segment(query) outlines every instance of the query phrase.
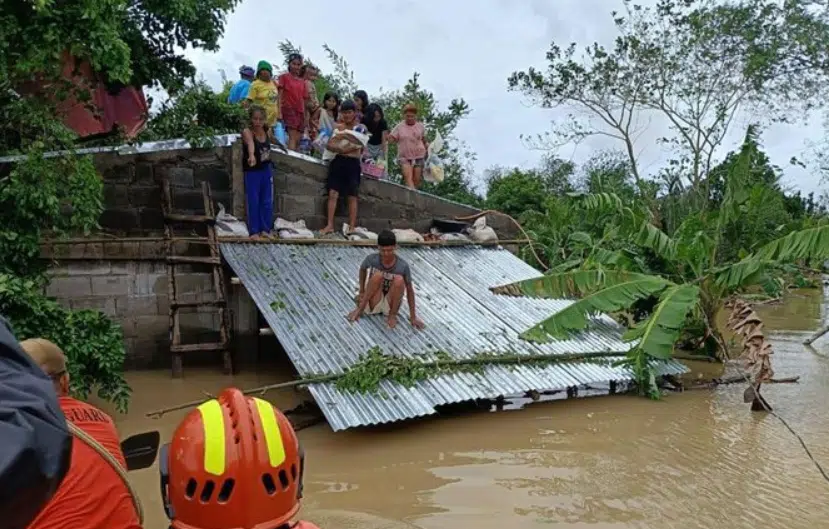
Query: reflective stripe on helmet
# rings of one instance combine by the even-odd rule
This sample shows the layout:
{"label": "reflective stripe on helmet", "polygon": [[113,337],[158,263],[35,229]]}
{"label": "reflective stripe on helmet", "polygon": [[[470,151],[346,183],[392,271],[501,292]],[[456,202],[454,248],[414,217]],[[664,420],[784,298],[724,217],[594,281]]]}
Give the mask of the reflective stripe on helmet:
{"label": "reflective stripe on helmet", "polygon": [[278,426],[273,406],[269,403],[263,400],[257,398],[253,398],[257,408],[265,438],[270,464],[274,468],[279,466],[286,460],[286,455],[281,433]]}
{"label": "reflective stripe on helmet", "polygon": [[225,454],[226,444],[224,417],[220,403],[216,399],[205,402],[198,407],[202,419],[204,431],[204,468],[207,473],[218,476],[223,474],[225,470]]}

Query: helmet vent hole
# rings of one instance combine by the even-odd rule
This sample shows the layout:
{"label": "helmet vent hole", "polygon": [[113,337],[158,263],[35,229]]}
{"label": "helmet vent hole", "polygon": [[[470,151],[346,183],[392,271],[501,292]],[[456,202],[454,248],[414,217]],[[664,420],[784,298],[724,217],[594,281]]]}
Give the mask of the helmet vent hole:
{"label": "helmet vent hole", "polygon": [[272,476],[268,473],[262,474],[262,481],[266,491],[270,495],[274,495],[277,489]]}
{"label": "helmet vent hole", "polygon": [[213,494],[215,487],[215,483],[211,480],[207,480],[202,490],[200,497],[201,502],[205,503],[210,501],[211,497]]}
{"label": "helmet vent hole", "polygon": [[297,477],[297,468],[295,464],[292,464],[291,467],[291,477],[293,481],[296,481]]}
{"label": "helmet vent hole", "polygon": [[290,484],[287,473],[285,470],[280,470],[278,473],[279,480],[283,490],[287,490],[289,488]]}
{"label": "helmet vent hole", "polygon": [[234,479],[226,479],[223,483],[217,498],[219,503],[226,503],[229,499],[232,493],[235,483]]}
{"label": "helmet vent hole", "polygon": [[240,442],[240,435],[237,431],[234,436],[234,440],[235,444],[239,444]]}
{"label": "helmet vent hole", "polygon": [[192,478],[188,480],[185,490],[185,494],[188,499],[192,499],[194,496],[199,483],[194,479]]}

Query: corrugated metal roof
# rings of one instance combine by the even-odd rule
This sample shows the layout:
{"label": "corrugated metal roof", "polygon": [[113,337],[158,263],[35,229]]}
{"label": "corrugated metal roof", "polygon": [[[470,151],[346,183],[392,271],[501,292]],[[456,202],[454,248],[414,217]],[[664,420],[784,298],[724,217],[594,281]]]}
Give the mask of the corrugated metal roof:
{"label": "corrugated metal roof", "polygon": [[[382,317],[365,317],[352,326],[345,317],[353,308],[360,262],[376,249],[321,244],[309,245],[221,243],[221,251],[259,308],[301,375],[343,372],[375,345],[386,354],[409,357],[427,352],[443,351],[455,358],[470,358],[480,353],[545,354],[628,350],[629,345],[621,341],[620,327],[608,316],[599,317],[591,330],[573,338],[537,345],[518,339],[518,334],[551,314],[569,305],[572,301],[521,298],[494,295],[489,287],[538,276],[539,272],[505,250],[478,247],[432,248],[400,248],[399,255],[410,263],[416,290],[418,313],[428,327],[418,332],[408,325],[408,307],[403,303],[400,325],[391,332]],[[572,363],[546,366],[491,366],[480,372],[454,374],[423,381],[408,389],[387,381],[378,395],[340,393],[333,384],[313,384],[309,388],[334,431],[433,414],[435,406],[471,400],[518,394],[531,390],[558,390],[588,384],[606,384],[611,380],[622,382],[632,379],[628,370],[593,363]],[[679,374],[688,370],[681,364],[670,360],[659,368],[665,374]]]}

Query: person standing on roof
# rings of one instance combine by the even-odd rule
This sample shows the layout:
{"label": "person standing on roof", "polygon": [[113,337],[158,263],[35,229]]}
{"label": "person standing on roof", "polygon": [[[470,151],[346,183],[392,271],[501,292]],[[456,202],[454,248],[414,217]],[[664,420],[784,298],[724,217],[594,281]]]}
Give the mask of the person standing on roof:
{"label": "person standing on roof", "polygon": [[304,131],[308,129],[308,114],[306,108],[309,97],[306,79],[302,78],[303,56],[297,53],[292,53],[288,58],[288,71],[280,75],[278,80],[280,99],[280,111],[284,125],[288,134],[288,149],[294,151],[298,150],[300,140]]}
{"label": "person standing on roof", "polygon": [[159,465],[162,501],[172,529],[318,529],[308,521],[295,521],[302,500],[305,463],[304,453],[292,425],[282,412],[266,401],[246,396],[235,387],[222,390],[216,399],[208,400],[187,415],[177,427],[170,443],[161,447]]}
{"label": "person standing on roof", "polygon": [[[130,492],[121,477],[109,461],[82,440],[75,439],[72,448],[71,463],[68,473],[52,499],[27,529],[61,529],[72,528],[95,529],[141,529],[137,511]],[[44,339],[31,339],[21,342],[21,347],[52,381],[59,400],[60,407],[67,420],[85,432],[106,449],[126,472],[126,463],[120,447],[119,437],[112,419],[105,413],[94,406],[75,399],[69,396],[69,378],[65,354],[56,344]]]}
{"label": "person standing on roof", "polygon": [[266,126],[266,112],[262,107],[254,105],[249,108],[249,122],[242,132],[245,153],[242,159],[242,167],[244,174],[247,225],[250,237],[255,239],[266,238],[270,236],[273,222],[273,172],[270,156],[271,146],[277,143],[274,137],[273,128]]}
{"label": "person standing on roof", "polygon": [[252,82],[247,96],[245,101],[247,106],[253,105],[257,105],[265,109],[266,115],[266,123],[267,127],[272,129],[280,118],[279,97],[279,86],[277,82],[273,77],[273,69],[269,62],[262,60],[257,65],[256,79]]}
{"label": "person standing on roof", "polygon": [[0,525],[6,529],[25,529],[57,491],[69,470],[73,441],[51,382],[31,358],[22,350],[4,318],[0,315],[0,521]]}
{"label": "person standing on roof", "polygon": [[[340,195],[346,195],[348,204],[348,221],[349,231],[353,231],[357,224],[357,212],[359,189],[362,174],[361,159],[364,147],[354,136],[343,139],[342,135],[335,134],[329,139],[326,148],[336,154],[329,164],[327,182],[328,197],[327,208],[327,224],[319,233],[323,235],[334,232],[334,220],[337,202]],[[336,124],[335,131],[356,131],[366,128],[356,118],[356,108],[353,101],[347,100],[342,102],[339,113],[340,122]]]}
{"label": "person standing on roof", "polygon": [[426,132],[424,124],[417,119],[417,108],[412,102],[403,107],[404,120],[397,124],[388,136],[389,142],[398,144],[398,161],[400,165],[404,182],[408,188],[413,190],[420,187],[422,174],[428,152],[429,146],[426,140]]}
{"label": "person standing on roof", "polygon": [[396,328],[398,315],[404,293],[408,301],[410,324],[421,331],[426,325],[417,317],[415,295],[409,264],[404,260],[396,255],[396,236],[391,230],[385,230],[378,235],[378,253],[367,256],[359,268],[359,295],[357,308],[348,315],[349,321],[356,322],[366,312],[371,315],[382,314],[386,316],[389,328]]}
{"label": "person standing on roof", "polygon": [[249,66],[245,65],[240,68],[239,73],[241,78],[231,87],[228,97],[228,103],[235,104],[242,102],[246,99],[255,75],[254,69]]}

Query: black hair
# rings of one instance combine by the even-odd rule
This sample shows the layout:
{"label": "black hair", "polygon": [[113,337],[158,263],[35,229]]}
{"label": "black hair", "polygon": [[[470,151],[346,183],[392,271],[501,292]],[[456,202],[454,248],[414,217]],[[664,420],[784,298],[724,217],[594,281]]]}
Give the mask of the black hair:
{"label": "black hair", "polygon": [[340,107],[340,111],[344,111],[351,110],[353,111],[356,110],[356,104],[351,100],[346,100],[341,103]]}
{"label": "black hair", "polygon": [[335,121],[338,119],[340,102],[340,98],[338,94],[334,92],[325,92],[323,99],[323,106],[326,101],[333,98],[336,104],[333,110],[333,117]]}
{"label": "black hair", "polygon": [[376,103],[372,103],[364,109],[364,115],[363,122],[368,126],[369,124],[374,122],[374,114],[379,111],[381,122],[385,119],[384,111],[380,105]]}
{"label": "black hair", "polygon": [[379,233],[377,243],[378,247],[385,247],[394,246],[397,244],[395,235],[393,231],[386,229]]}
{"label": "black hair", "polygon": [[369,101],[367,93],[363,90],[358,90],[354,92],[353,98],[360,99],[362,103],[362,112],[364,113],[369,105]]}
{"label": "black hair", "polygon": [[286,61],[289,66],[292,61],[298,59],[301,61],[303,60],[303,56],[301,54],[297,53],[290,53]]}

